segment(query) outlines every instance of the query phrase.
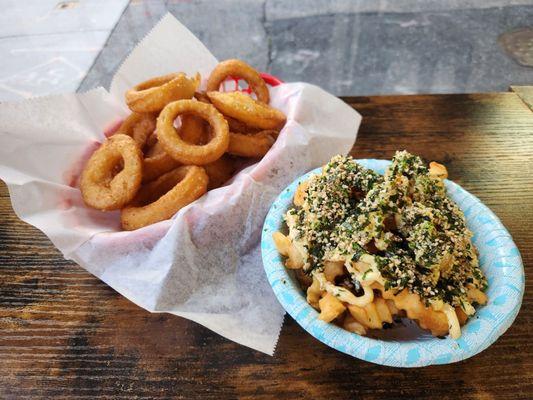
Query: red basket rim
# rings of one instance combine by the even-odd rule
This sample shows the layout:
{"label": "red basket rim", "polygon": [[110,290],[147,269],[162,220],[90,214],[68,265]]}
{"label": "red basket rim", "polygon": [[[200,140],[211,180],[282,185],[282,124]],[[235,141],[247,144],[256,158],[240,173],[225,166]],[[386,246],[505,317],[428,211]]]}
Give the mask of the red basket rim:
{"label": "red basket rim", "polygon": [[273,87],[277,86],[285,82],[275,76],[271,75],[267,73],[261,72],[260,74],[264,81],[269,85]]}

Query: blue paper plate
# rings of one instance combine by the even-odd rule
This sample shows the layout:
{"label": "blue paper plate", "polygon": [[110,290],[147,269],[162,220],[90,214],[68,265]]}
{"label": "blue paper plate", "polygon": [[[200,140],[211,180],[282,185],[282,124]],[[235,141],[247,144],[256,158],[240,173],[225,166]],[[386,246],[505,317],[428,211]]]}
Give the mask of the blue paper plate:
{"label": "blue paper plate", "polygon": [[[297,185],[311,174],[321,172],[319,167],[296,180],[283,191],[274,202],[265,220],[262,238],[262,257],[268,280],[284,309],[310,334],[330,347],[363,360],[387,366],[412,367],[451,363],[466,359],[484,350],[509,328],[519,311],[524,291],[525,278],[520,254],[510,235],[497,217],[475,197],[451,181],[446,181],[447,193],[463,210],[469,227],[474,234],[473,243],[478,247],[480,265],[488,279],[488,303],[480,308],[462,329],[462,335],[458,340],[436,338],[418,328],[415,323],[404,320],[406,324],[376,333],[378,337],[370,338],[351,333],[335,325],[318,320],[318,312],[309,305],[298,283],[289,270],[284,267],[282,257],[278,254],[272,239],[272,234],[277,231],[286,231],[282,216],[292,205],[293,196]],[[391,161],[369,159],[357,161],[362,165],[382,174]]]}

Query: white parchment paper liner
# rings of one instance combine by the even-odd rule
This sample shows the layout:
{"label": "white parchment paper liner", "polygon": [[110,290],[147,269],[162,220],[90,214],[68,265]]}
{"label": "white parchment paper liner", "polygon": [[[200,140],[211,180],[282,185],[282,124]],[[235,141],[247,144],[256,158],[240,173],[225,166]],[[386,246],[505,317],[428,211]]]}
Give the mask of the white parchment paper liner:
{"label": "white parchment paper liner", "polygon": [[267,282],[260,257],[260,237],[264,218],[273,200],[284,187],[298,176],[326,162],[335,154],[348,152],[353,144],[362,117],[340,100],[315,86],[302,83],[284,84],[271,89],[272,105],[286,112],[288,120],[275,145],[261,161],[240,172],[229,185],[212,191],[177,213],[173,218],[133,232],[121,232],[118,212],[104,213],[86,208],[74,183],[89,154],[104,138],[104,132],[128,113],[123,100],[124,90],[150,77],[177,71],[193,74],[199,71],[206,77],[217,61],[199,40],[168,13],[131,53],[114,77],[110,91],[100,88],[84,93],[37,98],[15,103],[0,103],[0,178],[7,183],[14,210],[21,219],[43,231],[67,259],[71,259],[138,305],[152,312],[167,312],[193,320],[229,339],[268,354],[273,354],[283,319],[284,312]]}

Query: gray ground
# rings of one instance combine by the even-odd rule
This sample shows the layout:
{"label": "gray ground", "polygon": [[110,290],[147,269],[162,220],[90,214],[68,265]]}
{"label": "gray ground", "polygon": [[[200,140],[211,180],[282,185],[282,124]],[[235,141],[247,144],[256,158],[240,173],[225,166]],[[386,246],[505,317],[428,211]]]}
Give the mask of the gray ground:
{"label": "gray ground", "polygon": [[441,93],[503,91],[510,85],[533,84],[533,0],[296,0],[131,0],[77,0],[69,1],[47,0],[0,0],[3,10],[0,17],[0,100],[11,100],[30,96],[89,89],[101,85],[108,86],[113,73],[131,49],[168,10],[204,42],[218,58],[241,57],[265,72],[270,72],[287,81],[301,80],[317,84],[338,95],[362,95],[396,93]]}
{"label": "gray ground", "polygon": [[[122,58],[162,15],[168,10],[190,29],[220,58],[239,57],[288,81],[302,80],[317,84],[338,95],[355,95],[397,93],[435,93],[503,91],[511,84],[531,84],[533,80],[533,1],[509,1],[343,1],[310,0],[294,1],[266,0],[192,1],[188,2],[152,0],[130,3],[91,72],[80,87],[85,89],[95,86],[103,79],[106,85]],[[520,65],[497,41],[505,33],[529,27],[524,45],[530,66]]]}

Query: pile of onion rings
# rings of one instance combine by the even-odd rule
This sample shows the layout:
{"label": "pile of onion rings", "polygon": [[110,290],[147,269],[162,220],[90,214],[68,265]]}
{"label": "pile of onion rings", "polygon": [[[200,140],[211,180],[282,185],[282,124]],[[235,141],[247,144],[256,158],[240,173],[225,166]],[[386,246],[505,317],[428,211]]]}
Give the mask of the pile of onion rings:
{"label": "pile of onion rings", "polygon": [[[88,161],[81,176],[80,185],[83,200],[87,206],[103,211],[121,210],[121,221],[123,230],[134,230],[170,218],[180,210],[210,190],[223,186],[234,174],[245,158],[262,158],[275,142],[286,121],[286,116],[280,111],[270,106],[270,95],[268,87],[259,73],[252,67],[241,60],[231,59],[218,64],[207,80],[205,92],[199,90],[201,79],[199,74],[192,78],[183,73],[175,73],[150,79],[137,85],[125,93],[126,103],[132,112],[122,123],[116,132],[102,143]],[[227,79],[246,81],[253,97],[239,91],[231,92],[219,91]]]}

